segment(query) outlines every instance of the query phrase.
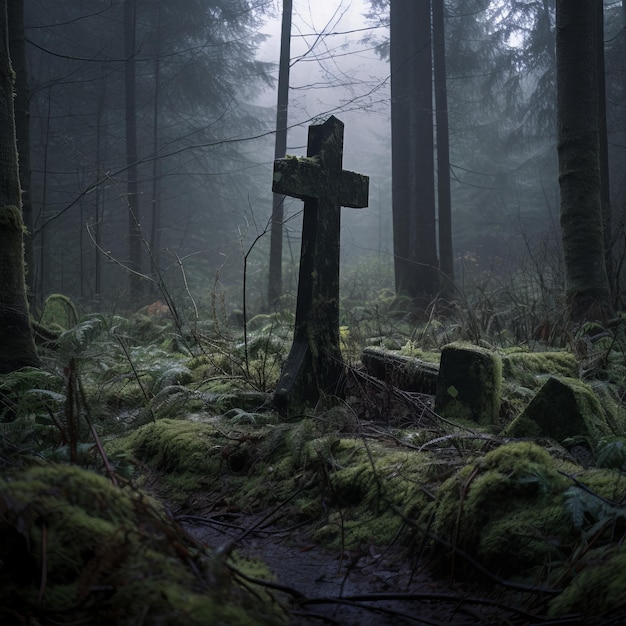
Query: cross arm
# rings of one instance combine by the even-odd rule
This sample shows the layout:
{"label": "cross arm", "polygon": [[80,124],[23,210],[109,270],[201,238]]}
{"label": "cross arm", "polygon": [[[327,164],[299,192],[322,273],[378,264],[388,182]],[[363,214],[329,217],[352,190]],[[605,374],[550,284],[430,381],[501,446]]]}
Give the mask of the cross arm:
{"label": "cross arm", "polygon": [[368,206],[369,188],[369,177],[352,171],[343,170],[337,182],[337,187],[336,194],[339,200],[341,206],[352,208],[363,208]]}
{"label": "cross arm", "polygon": [[274,168],[272,192],[302,199],[320,198],[320,192],[324,187],[324,177],[319,157],[288,157],[274,161]]}
{"label": "cross arm", "polygon": [[319,157],[289,157],[274,161],[274,169],[272,191],[279,194],[286,195],[304,200],[308,198],[327,199],[332,199],[340,206],[355,208],[362,208],[368,206],[369,177],[358,173],[342,170],[333,175],[324,169]]}

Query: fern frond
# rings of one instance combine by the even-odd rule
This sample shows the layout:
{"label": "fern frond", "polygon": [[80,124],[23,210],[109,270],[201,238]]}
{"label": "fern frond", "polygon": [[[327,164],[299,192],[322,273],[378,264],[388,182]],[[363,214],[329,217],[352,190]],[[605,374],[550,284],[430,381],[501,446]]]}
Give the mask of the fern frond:
{"label": "fern frond", "polygon": [[587,512],[586,493],[577,487],[569,487],[565,493],[565,507],[571,517],[575,528],[582,529],[585,521],[585,513]]}
{"label": "fern frond", "polygon": [[66,360],[70,358],[82,355],[85,351],[101,334],[107,330],[107,320],[103,315],[95,314],[85,319],[70,329],[61,334],[58,340],[59,351],[62,357]]}
{"label": "fern frond", "polygon": [[626,463],[626,442],[620,438],[616,438],[611,440],[604,440],[599,443],[596,461],[597,467],[611,469],[622,469]]}
{"label": "fern frond", "polygon": [[59,403],[63,402],[65,398],[61,391],[63,387],[63,382],[60,376],[38,368],[23,368],[0,377],[0,419],[9,420],[33,414],[38,415],[57,408]]}

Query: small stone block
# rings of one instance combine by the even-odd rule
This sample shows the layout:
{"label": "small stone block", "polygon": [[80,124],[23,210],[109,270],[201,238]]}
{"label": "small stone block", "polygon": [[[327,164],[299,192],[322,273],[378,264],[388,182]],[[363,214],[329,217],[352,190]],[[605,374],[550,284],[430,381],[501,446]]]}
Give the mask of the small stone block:
{"label": "small stone block", "polygon": [[435,411],[446,419],[455,420],[467,420],[487,425],[496,423],[499,415],[501,397],[502,367],[501,359],[498,354],[477,346],[456,343],[447,345],[442,349],[435,403]]}

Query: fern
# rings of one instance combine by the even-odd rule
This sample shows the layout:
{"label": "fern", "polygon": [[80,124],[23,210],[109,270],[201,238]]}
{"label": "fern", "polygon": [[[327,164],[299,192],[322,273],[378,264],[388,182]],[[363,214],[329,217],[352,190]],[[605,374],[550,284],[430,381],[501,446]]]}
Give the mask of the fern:
{"label": "fern", "polygon": [[605,529],[614,525],[616,521],[626,519],[626,508],[603,498],[579,485],[575,485],[567,489],[565,493],[565,506],[571,517],[574,525],[581,533],[583,540],[589,542],[603,533]]}
{"label": "fern", "polygon": [[596,465],[600,468],[617,469],[623,469],[626,464],[626,442],[621,438],[615,438],[609,440],[605,439],[599,443],[596,461]]}
{"label": "fern", "polygon": [[2,441],[2,447],[13,445],[18,446],[29,440],[37,428],[37,422],[32,418],[21,417],[11,422],[4,422],[0,423],[0,441]]}
{"label": "fern", "polygon": [[32,415],[36,416],[46,414],[50,411],[56,411],[66,398],[61,392],[63,385],[62,377],[38,368],[23,368],[0,377],[0,419],[5,421]]}
{"label": "fern", "polygon": [[72,357],[78,357],[82,356],[95,340],[108,330],[108,326],[106,318],[101,315],[92,315],[61,334],[57,342],[61,359],[68,360]]}
{"label": "fern", "polygon": [[586,516],[590,513],[596,514],[598,506],[597,499],[581,489],[574,486],[566,490],[565,495],[565,506],[572,519],[575,528],[582,529],[585,524]]}
{"label": "fern", "polygon": [[147,405],[141,408],[135,421],[135,425],[140,425],[152,421],[166,417],[176,418],[188,404],[196,395],[193,391],[179,385],[171,385],[160,390],[160,392],[153,397]]}
{"label": "fern", "polygon": [[224,414],[224,417],[234,424],[258,425],[267,423],[273,421],[273,416],[266,414],[253,412],[249,412],[243,409],[237,408],[232,408]]}

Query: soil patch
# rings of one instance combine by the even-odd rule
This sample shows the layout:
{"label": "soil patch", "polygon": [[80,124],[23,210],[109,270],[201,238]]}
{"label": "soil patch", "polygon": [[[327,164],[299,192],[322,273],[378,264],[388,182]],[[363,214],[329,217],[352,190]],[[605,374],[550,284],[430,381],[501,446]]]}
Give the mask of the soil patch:
{"label": "soil patch", "polygon": [[339,626],[403,626],[452,624],[464,626],[502,623],[513,624],[528,623],[528,616],[515,609],[507,609],[504,598],[484,597],[476,590],[435,578],[427,566],[407,557],[406,550],[398,547],[370,546],[368,550],[334,553],[312,543],[303,529],[282,529],[276,526],[262,527],[263,516],[248,516],[231,514],[203,516],[187,512],[177,518],[186,531],[197,541],[207,546],[234,549],[243,556],[263,560],[276,579],[267,583],[274,585],[277,599],[290,605],[290,624],[300,626],[327,624]]}

